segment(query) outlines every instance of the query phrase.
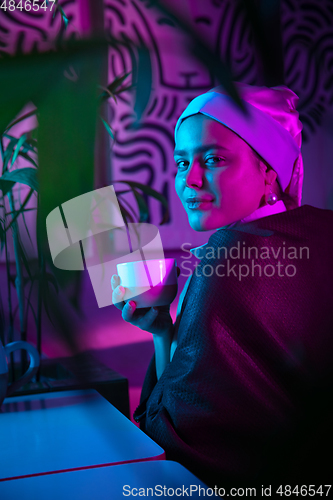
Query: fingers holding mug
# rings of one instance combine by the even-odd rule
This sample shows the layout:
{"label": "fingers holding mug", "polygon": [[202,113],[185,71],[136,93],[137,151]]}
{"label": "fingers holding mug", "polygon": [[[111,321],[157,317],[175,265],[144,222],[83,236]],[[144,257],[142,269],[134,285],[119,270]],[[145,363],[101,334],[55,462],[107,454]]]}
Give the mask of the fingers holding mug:
{"label": "fingers holding mug", "polygon": [[111,286],[113,291],[115,290],[118,285],[119,287],[120,282],[120,278],[117,274],[113,274],[115,275],[112,275],[111,280]]}
{"label": "fingers holding mug", "polygon": [[136,313],[137,304],[132,300],[127,302],[122,311],[122,317],[124,320],[141,329],[153,333],[152,328],[153,324],[157,317],[159,313],[158,309],[153,307],[149,308],[139,309]]}
{"label": "fingers holding mug", "polygon": [[135,312],[136,308],[136,303],[133,301],[128,301],[125,305],[122,311],[122,317],[124,320],[125,321],[134,324],[134,320],[133,316]]}
{"label": "fingers holding mug", "polygon": [[115,306],[119,309],[121,310],[124,308],[125,304],[126,303],[122,300],[125,294],[125,288],[120,285],[120,279],[118,275],[113,275],[111,279],[111,286],[113,291],[112,294],[112,301]]}

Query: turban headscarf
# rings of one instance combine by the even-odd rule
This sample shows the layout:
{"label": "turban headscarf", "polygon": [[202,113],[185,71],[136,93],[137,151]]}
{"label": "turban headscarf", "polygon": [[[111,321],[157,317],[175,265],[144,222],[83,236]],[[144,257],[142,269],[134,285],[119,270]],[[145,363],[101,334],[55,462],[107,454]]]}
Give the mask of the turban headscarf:
{"label": "turban headscarf", "polygon": [[230,96],[226,94],[222,87],[216,87],[192,100],[180,117],[175,127],[175,137],[183,120],[190,116],[201,113],[221,123],[233,131],[251,146],[277,173],[277,178],[282,190],[291,196],[295,206],[300,206],[301,202],[303,178],[303,164],[301,152],[301,135],[302,127],[296,107],[298,96],[291,90],[284,86],[272,87],[274,88],[252,86],[242,83],[234,83],[243,102],[246,113],[237,106]]}

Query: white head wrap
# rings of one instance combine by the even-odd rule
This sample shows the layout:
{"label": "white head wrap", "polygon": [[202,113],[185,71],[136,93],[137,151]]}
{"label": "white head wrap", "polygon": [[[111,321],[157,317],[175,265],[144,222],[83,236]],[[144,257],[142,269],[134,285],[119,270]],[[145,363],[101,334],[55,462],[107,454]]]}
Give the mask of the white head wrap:
{"label": "white head wrap", "polygon": [[283,86],[272,88],[251,86],[241,83],[235,83],[247,111],[246,115],[224,91],[220,86],[206,93],[199,96],[192,100],[180,117],[175,127],[175,137],[183,120],[190,116],[201,113],[221,123],[236,133],[245,141],[276,171],[278,180],[282,190],[290,195],[298,207],[301,203],[301,198],[303,178],[303,163],[300,149],[301,145],[301,133],[302,127],[296,107],[298,98],[294,92]]}

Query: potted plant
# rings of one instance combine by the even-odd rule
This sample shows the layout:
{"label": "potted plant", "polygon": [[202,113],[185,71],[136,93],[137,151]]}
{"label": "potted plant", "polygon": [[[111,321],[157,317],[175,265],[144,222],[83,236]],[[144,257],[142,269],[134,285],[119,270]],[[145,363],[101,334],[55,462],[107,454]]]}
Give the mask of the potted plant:
{"label": "potted plant", "polygon": [[[0,133],[1,174],[0,179],[0,238],[5,260],[8,302],[8,324],[0,323],[0,335],[4,344],[12,341],[18,337],[22,340],[27,340],[27,318],[30,310],[35,322],[38,352],[42,355],[42,311],[43,307],[51,320],[57,317],[58,327],[63,325],[64,336],[71,342],[68,332],[70,328],[54,294],[49,301],[51,290],[67,289],[81,278],[78,273],[64,273],[53,266],[50,259],[45,230],[45,217],[50,209],[80,194],[93,189],[94,169],[93,155],[95,115],[98,105],[109,99],[117,99],[118,94],[131,89],[125,82],[130,74],[121,75],[98,92],[98,78],[86,78],[91,62],[105,50],[103,43],[97,42],[94,50],[86,42],[69,44],[55,53],[12,56],[5,59],[2,66],[8,75],[26,71],[27,62],[31,67],[31,74],[25,84],[28,90],[21,101],[24,105],[31,100],[35,105],[26,113],[2,126]],[[125,224],[146,221],[150,214],[144,197],[153,197],[161,202],[166,210],[162,223],[168,219],[167,202],[162,195],[150,187],[136,182],[118,180],[117,198]],[[36,383],[31,383],[19,394],[82,386],[82,380],[71,381],[74,368],[82,369],[75,364],[63,361],[59,363],[44,362],[45,373],[39,373]],[[30,211],[37,211],[37,237],[35,243],[35,253],[32,257],[27,254],[22,235],[23,230],[32,242],[31,227],[25,219]],[[60,183],[62,175],[68,177],[68,165],[75,156],[75,146],[81,151],[81,131],[85,139],[85,165],[82,169],[83,156],[71,163],[70,176],[72,182],[63,187]],[[48,91],[39,92],[42,87],[41,81],[49,80],[45,66],[52,67],[53,75],[60,74],[59,85]],[[35,116],[41,127],[19,134],[12,133],[16,127]],[[63,68],[75,67],[81,78],[76,83],[64,76]],[[14,118],[18,107],[15,97],[5,106],[5,115]],[[98,380],[102,385],[106,378],[115,379],[115,373],[105,367],[102,375],[99,369]],[[79,90],[92,98],[82,110],[84,98],[76,95]],[[114,141],[111,125],[101,118],[106,131]],[[86,362],[85,386],[92,384]],[[68,297],[74,307],[78,307],[75,295],[69,292]],[[19,332],[15,333],[14,327],[16,313],[19,317]],[[26,362],[23,354],[20,365],[16,367],[18,372],[22,371]],[[129,193],[133,195],[137,207],[125,198]],[[55,146],[55,135],[60,129],[62,135]],[[13,380],[18,376],[11,362]],[[89,121],[88,131],[81,124]],[[55,190],[55,185],[65,191],[60,193]],[[13,252],[8,251],[11,240]],[[36,74],[41,79],[36,85]],[[80,107],[80,112],[77,116],[73,115]],[[68,121],[75,129],[70,131]],[[13,81],[9,75],[7,85]],[[15,270],[11,262],[14,256]],[[12,301],[14,289],[16,301]],[[74,188],[80,178],[79,187]],[[13,303],[17,302],[17,309]]]}

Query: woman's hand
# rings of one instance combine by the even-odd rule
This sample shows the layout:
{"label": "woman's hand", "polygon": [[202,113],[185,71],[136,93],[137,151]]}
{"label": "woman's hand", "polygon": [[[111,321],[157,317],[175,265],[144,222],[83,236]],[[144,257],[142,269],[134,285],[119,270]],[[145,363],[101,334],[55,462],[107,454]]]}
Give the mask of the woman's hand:
{"label": "woman's hand", "polygon": [[122,318],[133,325],[138,327],[155,335],[171,335],[173,327],[173,322],[170,313],[170,305],[147,308],[141,308],[136,311],[136,303],[131,300],[126,303],[122,300],[125,294],[125,288],[119,285],[120,279],[118,275],[113,275],[111,281],[112,291],[113,289],[112,300],[115,306],[122,311]]}

